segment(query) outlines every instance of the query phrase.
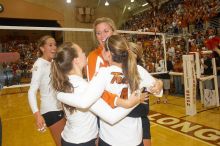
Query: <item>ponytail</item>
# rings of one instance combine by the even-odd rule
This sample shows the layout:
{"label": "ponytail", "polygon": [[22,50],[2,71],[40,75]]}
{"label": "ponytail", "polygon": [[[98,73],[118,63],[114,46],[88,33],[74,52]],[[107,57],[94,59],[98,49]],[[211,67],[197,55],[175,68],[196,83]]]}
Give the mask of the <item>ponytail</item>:
{"label": "ponytail", "polygon": [[136,60],[138,65],[143,66],[141,67],[146,68],[146,65],[143,54],[143,48],[138,45],[138,44],[131,42],[129,42],[129,47],[134,54],[136,54],[137,59]]}
{"label": "ponytail", "polygon": [[127,44],[128,52],[127,68],[127,75],[130,87],[132,92],[138,89],[139,89],[140,79],[140,78],[137,68],[137,60],[136,62],[137,55],[135,54],[131,51],[129,46]]}
{"label": "ponytail", "polygon": [[69,79],[67,75],[62,72],[58,64],[56,63],[58,62],[52,61],[51,66],[51,77],[52,85],[56,91],[62,92],[66,92],[69,93],[73,92],[74,88],[73,89],[71,82],[70,84]]}
{"label": "ponytail", "polygon": [[[63,92],[70,93],[74,92],[74,88],[70,82],[69,80],[68,73],[72,70],[73,66],[72,67],[72,62],[74,58],[78,57],[78,54],[75,48],[75,44],[74,44],[70,42],[66,42],[68,43],[64,43],[59,49],[51,64],[51,79],[52,85],[56,92]],[[64,107],[68,109],[71,113],[75,110],[75,108],[65,104],[63,104]]]}

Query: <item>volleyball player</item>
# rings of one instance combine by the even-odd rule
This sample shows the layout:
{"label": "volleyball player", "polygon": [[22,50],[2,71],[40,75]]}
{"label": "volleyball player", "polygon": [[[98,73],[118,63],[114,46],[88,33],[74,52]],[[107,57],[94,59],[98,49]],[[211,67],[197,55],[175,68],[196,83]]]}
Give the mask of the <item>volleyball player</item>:
{"label": "volleyball player", "polygon": [[[147,104],[141,104],[136,107],[128,116],[132,116],[141,117],[142,121],[143,131],[143,142],[145,146],[151,146],[151,139],[150,126],[150,122],[147,116],[149,112],[149,101],[148,99]],[[145,62],[143,56],[143,48],[141,47],[142,45],[137,44],[130,42],[130,48],[132,52],[136,54],[137,58],[137,64],[143,67],[144,68],[146,68]],[[157,79],[158,85],[162,86],[159,88],[163,88],[163,84],[162,81],[155,78],[156,81]]]}
{"label": "volleyball player", "polygon": [[[50,76],[51,62],[54,57],[57,50],[56,42],[54,38],[46,35],[46,36],[41,37],[38,43],[39,53],[40,56],[34,64],[32,70],[32,77],[29,91],[28,92],[28,96],[29,104],[31,108],[34,115],[37,127],[39,131],[43,132],[47,129],[45,128],[48,127],[57,146],[61,146],[61,135],[60,137],[61,131],[62,131],[65,124],[64,114],[62,110],[61,104],[57,100],[53,89],[50,83]],[[40,111],[37,104],[37,94],[38,88],[40,91],[40,101],[41,99],[40,107]]]}
{"label": "volleyball player", "polygon": [[[60,47],[54,60],[52,63],[52,71],[51,69],[52,77],[52,84],[55,90],[59,92],[67,92],[72,93],[76,95],[82,94],[89,84],[83,79],[82,70],[87,65],[85,54],[79,46],[71,42],[67,42]],[[64,108],[65,113],[67,120],[66,125],[62,133],[62,146],[94,146],[98,131],[97,122],[96,116],[95,116],[90,112],[84,108],[87,104],[85,104],[80,108],[69,106],[70,102],[65,101]],[[117,108],[113,109],[108,105],[101,99],[91,107],[91,110],[97,114],[108,123],[113,124],[122,118],[126,116],[131,109],[126,111],[122,109]],[[124,102],[125,106],[130,105],[128,106],[133,106],[140,102],[140,98],[135,96],[133,93],[134,98],[129,99],[131,100],[123,100],[119,98],[116,102],[116,104],[120,104],[120,102]],[[92,104],[91,100],[92,98],[88,100],[83,100],[86,102]],[[81,100],[81,97],[79,96],[78,100]]]}
{"label": "volleyball player", "polygon": [[[134,53],[129,49],[129,45],[125,39],[118,35],[112,35],[106,41],[104,58],[109,62],[110,66],[108,67],[101,68],[98,72],[89,83],[89,84],[85,91],[81,94],[75,95],[77,94],[66,93],[62,92],[58,93],[58,99],[65,103],[75,107],[79,107],[84,108],[88,107],[98,99],[101,95],[104,90],[111,92],[122,98],[127,99],[129,93],[134,91],[140,87],[147,87],[148,89],[155,83],[155,79],[144,69],[141,67],[136,65],[136,58]],[[130,146],[139,145],[143,145],[142,138],[143,131],[142,130],[142,122],[140,117],[126,117],[114,125],[110,125],[104,121],[100,119],[100,136],[99,145],[114,145],[118,146],[125,145]],[[90,101],[90,104],[87,103]],[[83,105],[88,104],[85,106]],[[114,105],[117,106],[117,104]]]}
{"label": "volleyball player", "polygon": [[[93,36],[97,43],[98,43],[98,47],[94,50],[88,55],[87,76],[88,80],[91,80],[95,73],[97,73],[100,67],[106,67],[109,65],[107,61],[105,59],[103,55],[105,53],[104,46],[103,48],[106,39],[112,35],[117,33],[116,31],[116,27],[114,22],[112,19],[104,17],[96,19],[93,25]],[[151,92],[154,93],[156,93],[161,90],[163,85],[162,84],[159,80],[156,80],[156,82],[152,88],[151,87]],[[112,104],[115,99],[115,97],[116,96],[112,95],[106,97],[106,95],[104,95],[101,97],[113,107],[115,106]],[[144,133],[144,137],[150,137],[145,135],[149,135],[149,133],[145,133],[146,130],[147,132],[149,128],[145,127],[144,128],[146,129],[143,129]],[[138,117],[136,116],[140,114],[133,114],[136,113],[137,113],[137,109],[136,112],[135,111],[130,114],[129,115],[129,116],[133,116]],[[149,143],[149,140],[144,141],[145,146],[151,146],[147,143]],[[108,93],[105,92],[103,93],[108,95]],[[146,121],[145,119],[143,122]]]}

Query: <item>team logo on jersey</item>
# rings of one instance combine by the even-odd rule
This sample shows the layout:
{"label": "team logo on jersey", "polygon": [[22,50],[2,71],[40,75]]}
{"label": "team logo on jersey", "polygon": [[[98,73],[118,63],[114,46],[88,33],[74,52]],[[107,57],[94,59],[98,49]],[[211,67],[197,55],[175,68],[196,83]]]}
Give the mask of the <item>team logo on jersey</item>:
{"label": "team logo on jersey", "polygon": [[111,75],[112,73],[113,77],[111,81],[111,85],[112,84],[116,82],[118,84],[127,84],[128,82],[126,78],[124,76],[123,78],[123,73],[119,72],[112,72]]}
{"label": "team logo on jersey", "polygon": [[[111,72],[111,75],[113,75],[111,82],[111,84],[115,84],[113,83],[120,84],[128,84],[128,83],[127,79],[123,76],[123,73],[119,72]],[[123,88],[121,93],[120,98],[124,99],[128,99],[128,88],[126,87],[124,88]]]}

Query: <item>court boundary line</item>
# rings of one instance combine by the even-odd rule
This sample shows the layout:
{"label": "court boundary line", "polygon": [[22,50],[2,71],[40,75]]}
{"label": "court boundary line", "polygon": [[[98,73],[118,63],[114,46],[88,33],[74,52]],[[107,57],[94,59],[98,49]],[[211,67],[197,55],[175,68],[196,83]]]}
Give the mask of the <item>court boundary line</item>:
{"label": "court boundary line", "polygon": [[21,119],[29,117],[32,117],[34,115],[29,115],[25,116],[20,116],[12,118],[6,118],[8,119],[1,118],[3,122],[4,121],[8,121],[12,120]]}
{"label": "court boundary line", "polygon": [[[209,143],[198,138],[185,134],[178,131],[174,130],[162,125],[156,123],[151,121],[151,122],[157,126],[161,127],[174,132],[175,133],[181,134],[183,136],[187,136],[185,137],[192,138],[194,140],[199,141],[203,143],[208,144],[210,146],[216,146],[216,145]],[[154,125],[154,127],[155,127],[155,126]]]}

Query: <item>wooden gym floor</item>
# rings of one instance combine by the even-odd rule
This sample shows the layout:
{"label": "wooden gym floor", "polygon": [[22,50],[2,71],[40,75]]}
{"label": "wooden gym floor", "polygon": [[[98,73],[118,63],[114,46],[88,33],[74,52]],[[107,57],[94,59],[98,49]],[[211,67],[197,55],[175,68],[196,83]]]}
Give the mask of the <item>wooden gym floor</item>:
{"label": "wooden gym floor", "polygon": [[[185,116],[184,97],[169,96],[167,105],[163,103],[157,104],[154,103],[155,99],[154,97],[151,98],[150,103],[150,108],[151,110],[149,116],[151,123],[152,145],[155,146],[203,146],[220,145],[220,112],[219,108],[213,108],[207,109],[203,108],[198,99],[197,104],[197,111],[198,113],[194,116]],[[2,119],[3,133],[2,146],[54,146],[54,143],[50,134],[48,130],[44,133],[40,133],[36,130],[34,118],[28,105],[27,95],[28,87],[22,87],[17,88],[10,88],[0,91],[0,115]]]}

